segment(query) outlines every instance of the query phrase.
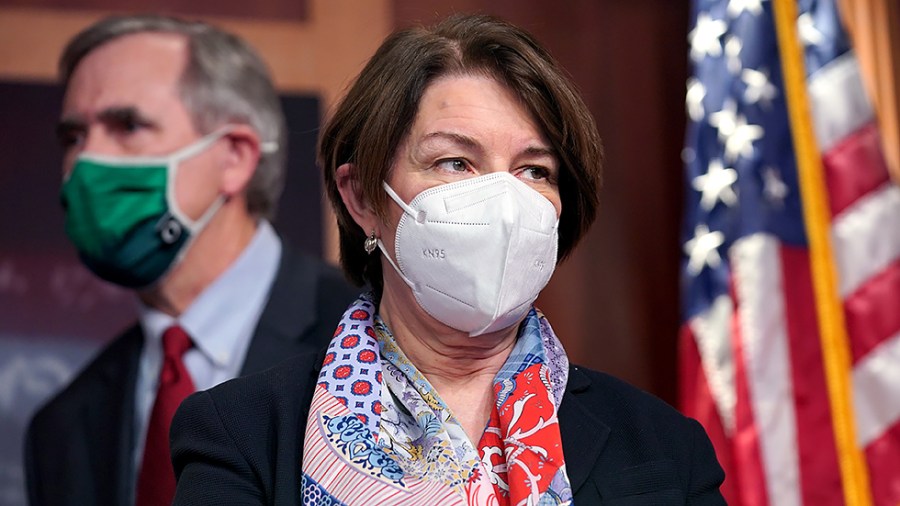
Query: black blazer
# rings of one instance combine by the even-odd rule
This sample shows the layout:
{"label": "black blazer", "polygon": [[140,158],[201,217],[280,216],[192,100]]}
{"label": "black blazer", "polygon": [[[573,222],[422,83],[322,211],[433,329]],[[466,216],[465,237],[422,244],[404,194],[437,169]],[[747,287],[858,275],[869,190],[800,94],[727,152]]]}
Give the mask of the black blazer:
{"label": "black blazer", "polygon": [[[140,325],[135,325],[114,340],[60,393],[39,411],[31,421],[25,443],[25,468],[29,500],[32,505],[127,505],[133,488],[133,458],[135,389],[143,337]],[[320,348],[331,339],[335,323],[358,294],[358,290],[348,285],[339,271],[317,260],[290,252],[285,245],[277,273],[241,369],[241,375],[258,372],[301,351]]]}
{"label": "black blazer", "polygon": [[[725,505],[718,489],[724,477],[709,440],[700,425],[654,397],[608,375],[571,366],[567,388],[558,413],[565,459],[576,505]],[[173,420],[171,437],[173,462],[178,481],[175,505],[264,504],[299,505],[302,452],[308,410],[324,353],[305,353],[260,374],[232,380],[207,391],[195,393],[184,401]]]}

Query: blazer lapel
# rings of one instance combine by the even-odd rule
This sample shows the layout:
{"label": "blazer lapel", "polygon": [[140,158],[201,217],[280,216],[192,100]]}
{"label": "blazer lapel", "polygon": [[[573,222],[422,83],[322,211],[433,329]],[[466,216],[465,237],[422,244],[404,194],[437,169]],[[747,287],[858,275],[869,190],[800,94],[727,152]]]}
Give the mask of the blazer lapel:
{"label": "blazer lapel", "polygon": [[316,285],[318,277],[315,265],[301,256],[293,254],[285,244],[276,277],[270,290],[268,300],[256,328],[241,371],[241,375],[259,371],[272,366],[297,351],[294,345],[315,322],[317,302]]}
{"label": "blazer lapel", "polygon": [[558,414],[566,468],[572,489],[573,496],[583,486],[606,444],[610,431],[609,426],[602,422],[580,398],[591,386],[591,380],[575,367],[570,367],[566,390]]}
{"label": "blazer lapel", "polygon": [[[126,504],[130,502],[133,485],[134,463],[132,459],[132,449],[134,444],[135,388],[143,337],[139,325],[128,330],[116,345],[124,348],[111,355],[117,359],[107,361],[100,372],[99,380],[106,395],[97,395],[90,399],[87,409],[87,430],[93,433],[87,435],[95,448],[88,463],[96,480],[95,486],[98,504]],[[115,483],[115,487],[108,487],[107,483]]]}

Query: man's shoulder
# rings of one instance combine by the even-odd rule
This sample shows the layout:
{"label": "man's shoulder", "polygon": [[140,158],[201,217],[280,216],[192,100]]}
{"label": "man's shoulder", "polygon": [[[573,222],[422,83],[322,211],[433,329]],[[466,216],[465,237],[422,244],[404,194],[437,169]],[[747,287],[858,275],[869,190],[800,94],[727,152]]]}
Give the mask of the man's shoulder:
{"label": "man's shoulder", "polygon": [[280,304],[285,299],[290,300],[292,312],[300,310],[305,311],[313,311],[319,316],[330,320],[340,316],[346,308],[358,295],[360,289],[350,284],[338,268],[317,257],[296,250],[288,245],[284,245],[282,254],[275,280],[270,290],[270,303]]}
{"label": "man's shoulder", "polygon": [[143,339],[139,324],[135,324],[120,334],[102,348],[75,376],[65,387],[53,396],[37,411],[32,421],[33,430],[38,430],[46,424],[50,428],[59,427],[59,420],[70,421],[72,416],[77,416],[86,403],[102,401],[108,386],[120,387],[137,373],[137,367]]}
{"label": "man's shoulder", "polygon": [[323,260],[285,245],[283,249],[283,254],[277,277],[292,276],[302,277],[305,281],[314,283],[317,292],[322,293],[354,294],[358,293],[358,288],[353,287],[347,280],[340,269]]}
{"label": "man's shoulder", "polygon": [[320,260],[285,248],[275,280],[270,288],[267,301],[259,317],[241,373],[245,374],[262,371],[299,352],[324,347],[329,341],[342,314],[359,292],[345,281],[340,271]]}

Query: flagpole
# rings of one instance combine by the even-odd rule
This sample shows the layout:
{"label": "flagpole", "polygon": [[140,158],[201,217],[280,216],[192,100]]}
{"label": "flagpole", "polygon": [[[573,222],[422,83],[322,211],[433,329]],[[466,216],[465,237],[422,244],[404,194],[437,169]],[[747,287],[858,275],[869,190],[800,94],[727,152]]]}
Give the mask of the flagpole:
{"label": "flagpole", "polygon": [[803,53],[798,37],[796,0],[772,0],[776,29],[780,49],[788,111],[798,170],[805,224],[809,243],[812,275],[832,420],[846,506],[870,506],[872,501],[868,472],[863,453],[856,442],[856,423],[853,410],[851,376],[852,366],[849,354],[849,343],[830,239],[830,214],[825,186],[822,159],[812,126]]}

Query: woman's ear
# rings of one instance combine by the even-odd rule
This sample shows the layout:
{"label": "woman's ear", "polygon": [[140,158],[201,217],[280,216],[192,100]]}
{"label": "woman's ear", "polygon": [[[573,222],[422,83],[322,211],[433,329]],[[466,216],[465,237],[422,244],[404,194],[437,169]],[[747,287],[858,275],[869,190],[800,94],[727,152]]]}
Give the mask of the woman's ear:
{"label": "woman's ear", "polygon": [[337,187],[344,205],[354,220],[362,229],[367,235],[374,231],[379,235],[377,228],[378,228],[379,219],[369,203],[362,194],[361,186],[357,177],[357,169],[355,165],[351,163],[346,163],[337,168],[335,176]]}
{"label": "woman's ear", "polygon": [[256,131],[248,125],[239,125],[232,126],[224,137],[228,142],[227,152],[224,159],[224,171],[221,182],[221,192],[228,197],[232,197],[243,192],[247,187],[257,168],[261,154],[261,141]]}

